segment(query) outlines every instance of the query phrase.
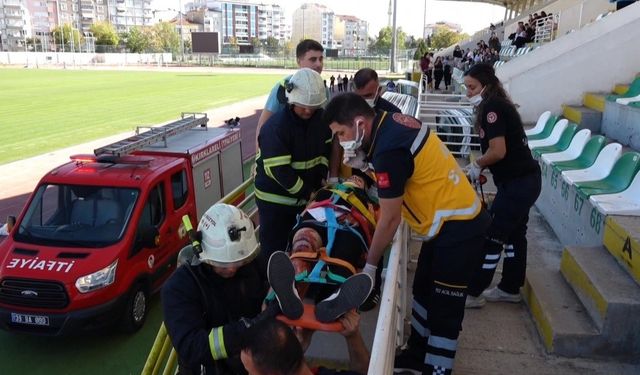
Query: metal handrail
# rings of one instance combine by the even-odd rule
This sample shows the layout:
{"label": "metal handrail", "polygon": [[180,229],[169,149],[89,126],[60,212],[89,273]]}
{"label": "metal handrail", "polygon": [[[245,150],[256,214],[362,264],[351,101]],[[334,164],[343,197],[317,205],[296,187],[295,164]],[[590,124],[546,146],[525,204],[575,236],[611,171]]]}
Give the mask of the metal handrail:
{"label": "metal handrail", "polygon": [[407,311],[408,279],[407,274],[408,252],[408,231],[406,225],[403,221],[396,232],[389,257],[376,327],[376,333],[373,341],[368,375],[384,375],[391,374],[394,368],[395,348],[403,344],[405,322]]}

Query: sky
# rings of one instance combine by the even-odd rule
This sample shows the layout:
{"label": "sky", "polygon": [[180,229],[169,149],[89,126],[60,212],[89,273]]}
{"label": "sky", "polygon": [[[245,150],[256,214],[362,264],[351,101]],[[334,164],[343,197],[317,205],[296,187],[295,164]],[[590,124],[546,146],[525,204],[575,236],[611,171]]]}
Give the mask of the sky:
{"label": "sky", "polygon": [[[453,22],[461,25],[464,32],[471,34],[486,27],[492,22],[499,22],[504,17],[504,8],[497,6],[474,2],[426,0],[427,13],[426,18],[427,24],[439,21]],[[317,0],[313,1],[295,0],[256,0],[251,3],[278,4],[284,8],[287,19],[287,23],[291,24],[291,17],[294,10],[304,3],[316,3],[324,5],[333,10],[336,14],[347,15],[352,15],[369,22],[369,32],[371,36],[376,35],[381,28],[387,26],[388,16],[389,0]],[[397,0],[397,25],[410,35],[421,38],[424,19],[424,10],[425,0]],[[153,4],[157,9],[179,8],[179,0],[155,0]],[[183,5],[191,0],[182,0]]]}

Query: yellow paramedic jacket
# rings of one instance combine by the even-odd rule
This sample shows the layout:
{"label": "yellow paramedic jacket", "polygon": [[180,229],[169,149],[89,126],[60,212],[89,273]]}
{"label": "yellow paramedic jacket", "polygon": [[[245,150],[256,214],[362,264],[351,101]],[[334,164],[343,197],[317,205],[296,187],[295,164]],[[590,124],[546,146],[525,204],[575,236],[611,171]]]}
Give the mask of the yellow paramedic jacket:
{"label": "yellow paramedic jacket", "polygon": [[376,180],[380,198],[392,198],[403,196],[402,215],[414,232],[424,239],[430,239],[436,236],[445,222],[452,220],[471,220],[481,212],[481,203],[475,191],[452,155],[436,134],[430,133],[428,127],[413,117],[397,113],[388,113],[384,112],[375,117],[372,130],[373,135],[368,154],[375,170]]}

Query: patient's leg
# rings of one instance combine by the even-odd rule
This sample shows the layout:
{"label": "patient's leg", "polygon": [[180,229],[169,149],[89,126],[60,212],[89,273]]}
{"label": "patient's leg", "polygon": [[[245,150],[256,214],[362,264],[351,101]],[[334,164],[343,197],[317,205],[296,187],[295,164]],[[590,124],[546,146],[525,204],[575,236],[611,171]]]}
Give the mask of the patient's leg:
{"label": "patient's leg", "polygon": [[[299,252],[317,253],[322,246],[322,240],[319,234],[314,228],[304,227],[295,232],[292,242],[292,254]],[[312,270],[313,264],[307,261],[293,257],[292,261],[296,275],[298,275],[306,271],[308,273]],[[297,283],[298,294],[303,298],[308,288],[308,283]]]}

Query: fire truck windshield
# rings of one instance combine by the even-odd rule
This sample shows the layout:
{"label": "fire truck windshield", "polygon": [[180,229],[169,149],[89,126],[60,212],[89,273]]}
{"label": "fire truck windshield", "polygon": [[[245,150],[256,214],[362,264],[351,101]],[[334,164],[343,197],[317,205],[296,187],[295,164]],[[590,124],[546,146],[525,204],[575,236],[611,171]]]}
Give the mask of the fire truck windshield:
{"label": "fire truck windshield", "polygon": [[94,186],[64,185],[47,184],[39,187],[24,216],[20,223],[16,236],[16,240],[29,243],[54,245],[69,247],[103,247],[118,242],[123,236],[139,194],[138,189]]}

